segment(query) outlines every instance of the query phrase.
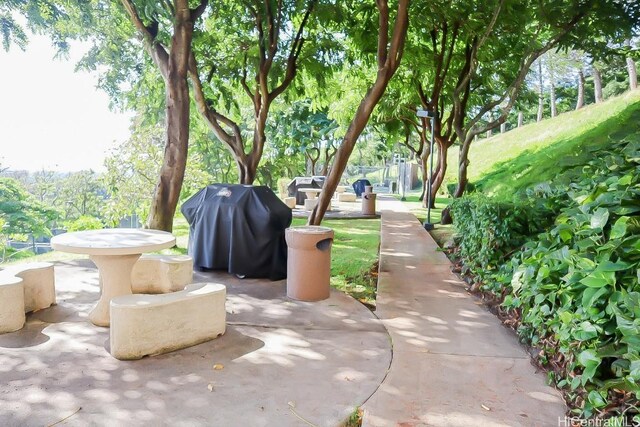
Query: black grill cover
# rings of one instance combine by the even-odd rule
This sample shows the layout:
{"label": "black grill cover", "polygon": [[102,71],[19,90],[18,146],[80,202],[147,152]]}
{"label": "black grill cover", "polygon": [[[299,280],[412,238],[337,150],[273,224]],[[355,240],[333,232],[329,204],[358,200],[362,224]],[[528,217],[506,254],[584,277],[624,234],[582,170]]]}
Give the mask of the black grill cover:
{"label": "black grill cover", "polygon": [[356,193],[357,197],[360,197],[363,192],[364,194],[365,188],[365,186],[371,186],[371,184],[369,180],[365,179],[357,179],[352,185],[353,188],[355,193]]}
{"label": "black grill cover", "polygon": [[236,275],[257,278],[268,278],[272,280],[279,280],[286,277],[287,257],[287,248],[285,240],[285,229],[290,226],[292,219],[292,211],[266,186],[235,185],[227,184],[212,184],[201,190],[183,204],[181,210],[190,225],[188,252],[193,258],[194,266],[204,269],[222,269]]}
{"label": "black grill cover", "polygon": [[305,193],[297,191],[300,188],[317,188],[319,189],[323,187],[326,178],[323,176],[315,176],[311,177],[296,177],[289,183],[288,188],[288,195],[291,197],[296,197],[296,205],[303,205],[305,198]]}

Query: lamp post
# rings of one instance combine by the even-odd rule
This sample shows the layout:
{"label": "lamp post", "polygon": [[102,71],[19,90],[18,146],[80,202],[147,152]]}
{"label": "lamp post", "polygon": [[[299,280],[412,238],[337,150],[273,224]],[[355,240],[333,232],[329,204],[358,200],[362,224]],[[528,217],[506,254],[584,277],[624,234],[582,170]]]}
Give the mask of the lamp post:
{"label": "lamp post", "polygon": [[432,230],[436,227],[431,221],[431,212],[432,186],[433,168],[434,146],[434,123],[437,116],[437,112],[420,109],[418,109],[416,113],[418,117],[423,118],[430,118],[431,129],[430,148],[430,163],[428,184],[427,193],[427,218],[423,225],[424,229],[428,231]]}
{"label": "lamp post", "polygon": [[406,199],[406,159],[402,157],[402,158],[399,159],[399,163],[400,179],[400,183],[402,191],[402,194],[401,201],[405,201]]}

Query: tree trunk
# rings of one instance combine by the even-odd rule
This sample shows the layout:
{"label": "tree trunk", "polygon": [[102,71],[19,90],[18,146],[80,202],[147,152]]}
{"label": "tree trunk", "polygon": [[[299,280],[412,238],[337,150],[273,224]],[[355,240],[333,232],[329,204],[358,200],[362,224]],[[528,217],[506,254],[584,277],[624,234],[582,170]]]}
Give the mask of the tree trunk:
{"label": "tree trunk", "polygon": [[432,193],[431,207],[435,209],[435,204],[436,196],[442,185],[448,166],[447,161],[447,157],[448,149],[451,144],[447,141],[448,142],[440,143],[438,145],[438,162],[436,171],[434,171],[434,177],[432,178],[431,195]]}
{"label": "tree trunk", "polygon": [[172,232],[173,220],[183,182],[187,159],[189,136],[190,102],[187,78],[188,74],[188,63],[191,50],[191,44],[194,25],[190,11],[185,2],[185,7],[177,8],[174,23],[174,32],[171,42],[171,48],[166,64],[166,69],[163,75],[165,79],[166,125],[166,138],[163,162],[149,212],[148,228]]}
{"label": "tree trunk", "polygon": [[[453,197],[456,198],[462,197],[466,188],[468,181],[467,171],[469,163],[468,155],[473,138],[467,138],[462,145],[459,152],[458,171],[458,182]],[[452,223],[452,219],[449,205],[441,212],[441,224],[447,225]]]}
{"label": "tree trunk", "polygon": [[637,71],[635,63],[633,59],[629,57],[627,59],[626,57],[627,68],[629,79],[629,84],[630,90],[634,90],[637,89]]}
{"label": "tree trunk", "polygon": [[519,128],[523,126],[524,116],[523,112],[521,111],[519,112],[518,113],[518,119],[517,127]]}
{"label": "tree trunk", "polygon": [[382,97],[390,80],[395,73],[400,63],[406,38],[409,19],[408,12],[409,0],[399,0],[395,22],[391,37],[389,37],[389,10],[387,0],[377,0],[376,3],[379,13],[377,60],[378,60],[378,69],[376,79],[362,100],[348,128],[342,143],[338,149],[332,166],[324,185],[317,204],[308,219],[308,225],[319,225],[322,220],[337,186],[346,167],[350,156],[360,135],[367,124],[374,109]]}
{"label": "tree trunk", "polygon": [[430,149],[430,143],[426,141],[423,145],[423,149],[418,158],[422,167],[423,172],[422,175],[422,183],[423,185],[419,201],[424,202],[422,205],[426,207],[427,188],[429,181],[429,176],[428,161],[431,154]]}
{"label": "tree trunk", "polygon": [[551,117],[556,117],[557,115],[556,93],[555,88],[555,83],[552,78],[550,85],[550,99]]}
{"label": "tree trunk", "polygon": [[542,70],[542,61],[538,60],[538,104],[537,118],[537,122],[539,122],[543,119],[544,105],[543,77]]}
{"label": "tree trunk", "polygon": [[578,93],[576,105],[576,111],[584,106],[584,100],[585,80],[584,73],[582,69],[581,68],[578,72]]}
{"label": "tree trunk", "polygon": [[600,72],[598,68],[594,65],[593,68],[594,90],[595,103],[599,103],[603,101],[602,82],[602,77]]}
{"label": "tree trunk", "polygon": [[454,193],[454,198],[460,198],[464,193],[468,180],[467,172],[469,163],[468,156],[471,144],[471,140],[467,139],[463,143],[459,153],[458,172],[458,181],[456,189]]}

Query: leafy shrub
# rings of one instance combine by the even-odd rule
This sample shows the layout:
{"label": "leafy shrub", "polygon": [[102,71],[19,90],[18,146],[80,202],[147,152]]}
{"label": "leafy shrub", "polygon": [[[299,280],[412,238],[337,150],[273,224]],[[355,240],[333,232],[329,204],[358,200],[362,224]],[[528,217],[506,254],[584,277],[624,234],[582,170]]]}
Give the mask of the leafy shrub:
{"label": "leafy shrub", "polygon": [[[450,197],[453,197],[454,194],[457,186],[457,183],[450,183],[446,185],[447,192]],[[468,182],[465,189],[465,193],[468,194],[474,193],[476,191],[476,187],[474,183],[470,182]]]}
{"label": "leafy shrub", "polygon": [[458,248],[458,255],[464,263],[465,268],[480,280],[486,280],[497,272],[499,267],[507,261],[510,255],[522,245],[530,235],[534,234],[550,223],[551,212],[541,205],[525,202],[520,203],[496,201],[478,194],[454,200],[450,207],[457,233],[455,238]]}
{"label": "leafy shrub", "polygon": [[65,227],[68,232],[87,230],[91,230],[100,229],[104,228],[104,225],[100,219],[90,216],[84,215],[73,221],[65,222]]}
{"label": "leafy shrub", "polygon": [[[582,407],[583,415],[589,416],[610,407],[615,397],[630,391],[635,406],[640,392],[640,138],[612,144],[607,156],[596,156],[585,165],[567,172],[559,181],[567,183],[560,188],[570,196],[570,201],[557,218],[554,227],[528,243],[506,268],[512,271],[511,294],[505,298],[504,306],[521,311],[521,323],[517,331],[524,339],[542,350],[546,359],[561,368],[558,385],[574,392],[577,405]],[[637,407],[627,413],[638,413]],[[621,413],[624,408],[613,408]]]}

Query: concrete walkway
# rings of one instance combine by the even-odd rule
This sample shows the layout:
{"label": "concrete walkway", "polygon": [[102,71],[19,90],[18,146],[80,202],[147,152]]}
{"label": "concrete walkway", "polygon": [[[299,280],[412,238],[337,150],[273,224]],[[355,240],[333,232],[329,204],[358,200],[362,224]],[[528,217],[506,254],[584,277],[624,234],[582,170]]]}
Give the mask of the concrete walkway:
{"label": "concrete walkway", "polygon": [[443,253],[437,251],[437,245],[412,214],[404,212],[400,202],[384,201],[384,208],[395,210],[382,212],[380,269],[376,315],[382,320],[391,335],[393,350],[391,366],[381,386],[363,407],[365,427],[424,426],[556,426],[566,409],[559,392],[545,385],[545,375],[537,372],[514,334],[501,325],[498,319],[484,308],[481,302],[466,292],[463,283],[450,272],[450,262]]}

